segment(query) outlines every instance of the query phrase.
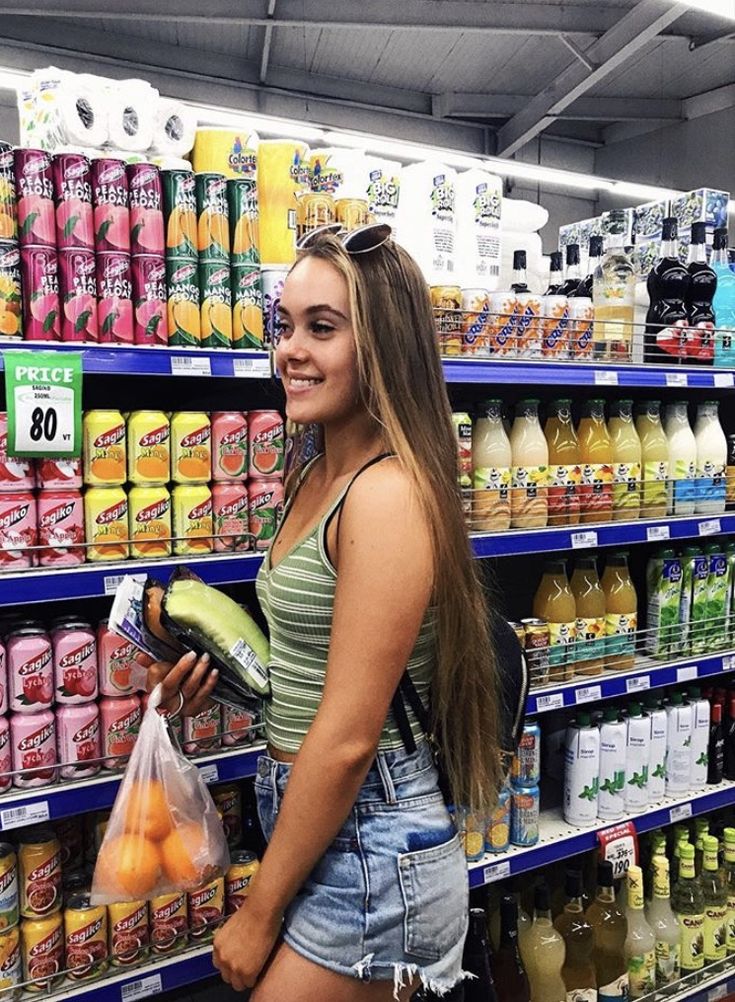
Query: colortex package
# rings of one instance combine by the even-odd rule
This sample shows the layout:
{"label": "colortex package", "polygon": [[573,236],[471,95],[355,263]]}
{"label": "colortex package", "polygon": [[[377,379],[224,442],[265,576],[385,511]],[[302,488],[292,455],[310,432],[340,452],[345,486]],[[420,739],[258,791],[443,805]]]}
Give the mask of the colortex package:
{"label": "colortex package", "polygon": [[184,757],[171,738],[167,717],[158,712],[162,689],[159,684],[153,691],[118,793],[94,870],[91,899],[95,906],[142,899],[176,891],[191,890],[226,872],[230,861],[224,830],[214,803],[198,768]]}

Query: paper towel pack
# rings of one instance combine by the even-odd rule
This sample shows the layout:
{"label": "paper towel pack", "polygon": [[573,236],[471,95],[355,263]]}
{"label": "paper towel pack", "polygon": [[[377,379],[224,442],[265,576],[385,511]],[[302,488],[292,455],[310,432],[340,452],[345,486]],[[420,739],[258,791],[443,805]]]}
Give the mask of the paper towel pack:
{"label": "paper towel pack", "polygon": [[430,286],[457,284],[455,260],[456,228],[455,200],[456,194],[456,171],[439,162],[425,162],[405,167],[402,173],[400,202],[397,217],[397,239],[416,260]]}
{"label": "paper towel pack", "polygon": [[501,264],[501,224],[502,184],[501,179],[480,169],[471,169],[457,175],[456,190],[457,240],[456,253],[457,284],[466,289],[477,288],[494,291],[499,287]]}
{"label": "paper towel pack", "polygon": [[364,174],[364,196],[368,201],[368,207],[376,222],[386,223],[396,229],[401,187],[402,165],[398,162],[372,156],[366,156],[361,163]]}

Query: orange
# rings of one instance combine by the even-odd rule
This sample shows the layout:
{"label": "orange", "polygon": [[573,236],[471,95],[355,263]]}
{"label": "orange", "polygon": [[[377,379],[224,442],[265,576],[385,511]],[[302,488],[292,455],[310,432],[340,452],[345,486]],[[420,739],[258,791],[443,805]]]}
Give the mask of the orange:
{"label": "orange", "polygon": [[193,456],[184,456],[179,460],[178,467],[178,471],[185,479],[194,479],[203,478],[208,479],[210,471],[210,465],[205,461]]}
{"label": "orange", "polygon": [[92,458],[90,468],[93,475],[101,480],[106,480],[113,481],[125,476],[124,463],[111,456]]}
{"label": "orange", "polygon": [[172,820],[163,785],[157,780],[151,780],[145,783],[134,783],[127,798],[125,806],[125,828],[127,832],[141,832],[145,837],[154,841],[161,841],[171,832]]}
{"label": "orange", "polygon": [[96,875],[105,892],[134,899],[145,898],[153,889],[158,881],[161,868],[161,853],[156,843],[138,833],[126,833],[110,841],[105,841],[98,857]]}
{"label": "orange", "polygon": [[164,874],[170,882],[180,889],[197,886],[203,880],[205,868],[203,862],[206,852],[206,839],[204,830],[197,823],[188,823],[175,827],[160,846]]}
{"label": "orange", "polygon": [[0,210],[0,239],[10,239],[13,237],[15,230],[15,225],[13,220],[10,215],[3,210]]}
{"label": "orange", "polygon": [[155,481],[168,476],[169,470],[169,465],[167,459],[157,455],[152,454],[147,456],[143,456],[137,459],[136,466],[137,471],[143,479],[148,479]]}
{"label": "orange", "polygon": [[179,233],[189,242],[192,249],[197,247],[197,222],[195,213],[191,209],[186,209],[181,206],[175,206],[171,212],[168,225],[167,245],[170,249],[179,246]]}
{"label": "orange", "polygon": [[187,300],[169,300],[169,307],[174,328],[180,329],[191,336],[195,340],[200,340],[201,334],[201,323],[200,314],[195,304]]}
{"label": "orange", "polygon": [[9,310],[5,310],[0,315],[0,334],[11,335],[17,334],[20,326],[19,317]]}

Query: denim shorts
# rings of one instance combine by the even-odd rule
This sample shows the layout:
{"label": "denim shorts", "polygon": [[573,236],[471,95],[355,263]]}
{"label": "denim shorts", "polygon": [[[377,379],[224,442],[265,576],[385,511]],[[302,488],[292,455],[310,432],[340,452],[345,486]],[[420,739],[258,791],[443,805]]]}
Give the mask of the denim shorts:
{"label": "denim shorts", "polygon": [[[412,755],[402,750],[379,752],[363,784],[348,819],[289,906],[284,919],[283,938],[298,954],[337,973],[365,980],[393,980],[396,994],[414,976],[441,997],[463,978],[462,955],[468,923],[468,876],[463,849],[438,787],[436,771],[428,744],[423,741]],[[264,755],[259,760],[255,786],[259,816],[266,839],[271,838],[291,767]]]}

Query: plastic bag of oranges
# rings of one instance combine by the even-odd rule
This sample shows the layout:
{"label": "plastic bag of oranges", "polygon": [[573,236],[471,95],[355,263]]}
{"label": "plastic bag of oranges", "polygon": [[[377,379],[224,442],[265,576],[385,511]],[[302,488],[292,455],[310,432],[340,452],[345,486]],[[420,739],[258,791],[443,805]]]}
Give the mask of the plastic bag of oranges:
{"label": "plastic bag of oranges", "polygon": [[158,712],[162,689],[159,684],[152,693],[111,814],[95,867],[92,888],[92,902],[98,905],[142,899],[177,890],[192,890],[226,871],[229,865],[229,853],[224,831],[214,803],[197,766],[184,757],[171,737],[166,717]]}

